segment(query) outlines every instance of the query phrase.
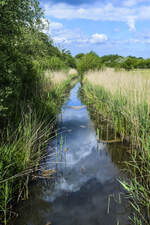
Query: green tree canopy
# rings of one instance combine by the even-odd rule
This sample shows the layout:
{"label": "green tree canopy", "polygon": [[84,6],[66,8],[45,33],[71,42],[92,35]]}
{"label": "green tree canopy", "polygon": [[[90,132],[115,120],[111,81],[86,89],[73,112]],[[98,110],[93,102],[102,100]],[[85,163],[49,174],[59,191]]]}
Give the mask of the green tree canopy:
{"label": "green tree canopy", "polygon": [[77,66],[78,70],[78,71],[80,75],[85,73],[86,72],[90,70],[97,70],[101,69],[101,65],[102,67],[99,56],[94,52],[92,51],[82,57],[80,59],[78,62]]}

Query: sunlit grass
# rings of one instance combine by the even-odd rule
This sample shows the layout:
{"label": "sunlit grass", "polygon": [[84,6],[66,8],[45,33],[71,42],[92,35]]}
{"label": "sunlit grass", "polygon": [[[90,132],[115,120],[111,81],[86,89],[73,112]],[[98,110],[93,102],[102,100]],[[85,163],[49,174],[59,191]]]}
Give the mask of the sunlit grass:
{"label": "sunlit grass", "polygon": [[137,70],[126,72],[128,71],[120,70],[116,72],[114,69],[107,69],[104,71],[93,71],[95,72],[90,71],[85,75],[85,79],[87,79],[91,84],[96,85],[100,85],[113,94],[114,94],[119,91],[125,96],[131,101],[131,100],[138,103],[139,102],[146,98],[147,101],[149,101],[150,89],[150,71],[148,70]]}
{"label": "sunlit grass", "polygon": [[63,71],[53,71],[47,70],[45,73],[45,79],[50,79],[52,83],[57,84],[55,83],[60,83],[68,78],[68,76],[69,76],[67,72]]}
{"label": "sunlit grass", "polygon": [[150,77],[149,70],[123,71],[125,70],[116,71],[112,69],[108,69],[104,71],[89,72],[85,75],[84,80],[83,91],[88,103],[97,111],[102,113],[104,117],[108,119],[118,134],[120,134],[122,141],[126,140],[130,141],[131,146],[131,158],[130,162],[126,162],[128,171],[132,178],[129,183],[122,182],[122,184],[129,194],[130,202],[134,212],[132,218],[132,223],[137,225],[144,224],[148,225],[150,218],[150,147],[150,102],[149,98],[150,94]]}
{"label": "sunlit grass", "polygon": [[53,84],[58,84],[68,79],[68,77],[73,75],[77,75],[77,71],[75,69],[71,69],[67,71],[55,71],[47,70],[44,75],[45,75],[45,79],[50,79]]}

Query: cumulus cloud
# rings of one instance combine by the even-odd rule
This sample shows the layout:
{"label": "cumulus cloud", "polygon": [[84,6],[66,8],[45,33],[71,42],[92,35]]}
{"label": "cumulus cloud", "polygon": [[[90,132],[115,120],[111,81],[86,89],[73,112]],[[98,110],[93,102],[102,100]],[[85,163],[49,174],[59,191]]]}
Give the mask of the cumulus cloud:
{"label": "cumulus cloud", "polygon": [[50,29],[53,30],[59,30],[63,28],[63,24],[62,23],[54,22],[50,22]]}
{"label": "cumulus cloud", "polygon": [[63,24],[59,23],[52,21],[54,22],[50,22],[50,34],[52,38],[53,39],[55,44],[67,44],[67,45],[72,43],[73,42],[80,42],[80,40],[85,40],[85,36],[84,38],[83,35],[80,30],[80,29],[76,28],[78,29],[69,29],[65,28]]}
{"label": "cumulus cloud", "polygon": [[96,33],[92,35],[90,36],[92,37],[85,37],[85,36],[83,37],[81,33],[76,34],[76,32],[74,31],[68,30],[66,31],[70,33],[63,32],[59,35],[55,36],[52,37],[55,43],[64,44],[69,44],[73,43],[78,44],[101,44],[107,41],[108,39],[108,37],[104,34],[100,34]]}
{"label": "cumulus cloud", "polygon": [[93,34],[90,40],[90,43],[95,44],[103,43],[108,40],[108,37],[104,34],[100,34],[97,33]]}
{"label": "cumulus cloud", "polygon": [[[53,16],[54,18],[63,19],[88,19],[96,21],[115,21],[124,22],[128,24],[130,30],[135,30],[135,24],[137,20],[146,20],[146,19],[150,20],[150,4],[146,6],[142,4],[143,5],[138,5],[136,6],[137,3],[142,2],[144,1],[142,0],[127,0],[126,4],[118,6],[116,6],[111,3],[96,3],[84,5],[74,5],[70,5],[66,3],[59,3],[55,4],[51,3],[47,4],[44,5],[46,15],[49,16]],[[135,5],[135,7],[130,7],[134,5]]]}
{"label": "cumulus cloud", "polygon": [[[103,48],[109,48],[109,49],[115,46],[126,46],[136,44],[140,44],[144,45],[145,44],[149,45],[150,43],[150,33],[147,32],[142,34],[138,33],[138,36],[135,32],[133,38],[127,39],[110,39],[106,34],[102,33],[93,33],[90,37],[89,35],[85,35],[79,28],[74,29],[70,29],[66,28],[64,24],[55,21],[51,21],[43,20],[44,25],[47,26],[49,25],[50,28],[49,33],[55,44],[59,46],[60,47],[66,47],[68,48],[72,46],[81,47],[87,49],[91,48],[91,46],[93,46],[92,48],[101,44]],[[135,30],[135,26],[134,19],[129,17],[128,20],[128,26],[129,26],[131,30]],[[115,30],[118,31],[118,30],[119,29]]]}
{"label": "cumulus cloud", "polygon": [[56,21],[51,21],[49,22],[50,26],[49,33],[55,44],[63,44],[67,45],[72,43],[81,44],[98,44],[106,42],[108,39],[107,35],[105,34],[96,33],[91,35],[92,36],[87,36],[84,34],[82,32],[79,28],[73,29],[69,29],[65,28],[65,27],[62,23],[54,22]]}

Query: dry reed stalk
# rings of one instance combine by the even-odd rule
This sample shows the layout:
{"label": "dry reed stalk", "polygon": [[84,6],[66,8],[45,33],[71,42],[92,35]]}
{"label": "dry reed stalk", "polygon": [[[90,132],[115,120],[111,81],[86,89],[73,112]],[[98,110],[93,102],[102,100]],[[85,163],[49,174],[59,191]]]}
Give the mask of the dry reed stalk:
{"label": "dry reed stalk", "polygon": [[49,79],[53,82],[51,83],[57,84],[61,83],[68,78],[69,74],[67,72],[61,71],[53,71],[47,70],[45,73],[45,78],[46,80]]}
{"label": "dry reed stalk", "polygon": [[150,98],[149,100],[150,92],[150,74],[148,77],[149,71],[150,70],[145,70],[127,71],[121,70],[116,72],[114,69],[109,68],[104,71],[90,71],[86,74],[85,78],[92,84],[94,85],[98,85],[102,86],[107,90],[113,94],[113,95],[118,92],[123,96],[127,97],[128,100],[130,104],[132,104],[136,105],[146,100],[147,103],[150,104]]}

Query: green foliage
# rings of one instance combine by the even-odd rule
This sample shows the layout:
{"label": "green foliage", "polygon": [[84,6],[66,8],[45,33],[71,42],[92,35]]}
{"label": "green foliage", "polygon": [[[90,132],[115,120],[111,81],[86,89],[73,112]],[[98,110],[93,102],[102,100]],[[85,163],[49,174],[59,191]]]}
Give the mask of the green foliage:
{"label": "green foliage", "polygon": [[61,58],[63,62],[71,68],[76,68],[76,63],[75,58],[73,58],[70,51],[68,50],[63,49],[61,53]]}
{"label": "green foliage", "polygon": [[36,0],[24,0],[26,1],[18,0],[9,0],[3,1],[0,5],[0,14],[1,18],[0,29],[0,41],[1,39],[0,48],[0,57],[1,61],[0,70],[0,95],[1,99],[0,104],[0,113],[1,121],[10,118],[11,114],[14,114],[15,109],[16,105],[12,103],[18,104],[18,98],[22,99],[23,92],[27,93],[26,87],[29,90],[28,86],[25,87],[26,82],[27,83],[34,86],[33,84],[35,80],[35,71],[32,64],[32,58],[23,50],[28,49],[24,40],[28,33],[33,33],[36,27],[40,24],[40,20],[42,16],[42,13]]}
{"label": "green foliage", "polygon": [[103,65],[101,65],[99,56],[95,53],[93,52],[91,52],[81,57],[77,64],[77,68],[80,76],[81,74],[81,77],[84,73],[90,70],[97,70],[101,69],[101,66]]}
{"label": "green foliage", "polygon": [[[6,218],[8,214],[8,208],[19,192],[26,189],[28,182],[28,175],[31,171],[29,170],[37,165],[41,154],[39,150],[43,149],[43,145],[48,139],[49,127],[45,125],[47,117],[50,121],[56,114],[64,98],[64,93],[70,84],[70,80],[58,86],[52,86],[51,80],[47,80],[48,89],[44,89],[44,72],[46,69],[59,70],[70,67],[75,67],[75,62],[69,51],[61,51],[53,45],[53,41],[45,34],[42,31],[43,23],[42,25],[43,13],[39,6],[38,0],[2,0],[0,3],[0,142],[0,202],[0,225],[3,222],[6,224]],[[5,218],[2,222],[1,218],[1,214]]]}
{"label": "green foliage", "polygon": [[65,63],[66,62],[63,62],[60,58],[56,56],[51,56],[53,57],[47,58],[47,67],[52,70],[57,70],[55,71],[59,70],[64,69],[67,67]]}
{"label": "green foliage", "polygon": [[106,65],[108,67],[117,67],[119,64],[120,63],[122,62],[123,58],[122,56],[116,55],[108,55],[100,57],[100,59],[101,63]]}
{"label": "green foliage", "polygon": [[129,57],[122,63],[121,67],[125,69],[126,70],[131,70],[135,68],[137,68],[136,62],[137,63],[135,59],[136,58]]}
{"label": "green foliage", "polygon": [[27,107],[23,103],[21,110],[22,118],[17,125],[15,130],[11,127],[7,127],[0,144],[0,188],[0,224],[7,224],[7,219],[9,215],[9,208],[14,202],[15,198],[27,198],[26,193],[28,193],[28,181],[33,172],[37,172],[39,168],[39,162],[43,154],[45,154],[45,150],[49,141],[50,134],[55,125],[55,122],[51,123],[49,122],[54,120],[57,113],[58,113],[66,95],[71,87],[71,76],[66,80],[59,84],[54,85],[49,77],[47,78],[41,75],[40,78],[40,84],[38,88],[38,92],[34,93],[34,102],[30,102]]}
{"label": "green foliage", "polygon": [[3,0],[0,5],[0,21],[1,19],[0,28],[0,58],[1,62],[0,67],[0,128],[6,126],[9,120],[16,123],[16,117],[19,122],[19,116],[21,116],[21,107],[22,103],[26,103],[26,105],[33,101],[35,94],[39,88],[39,74],[46,69],[57,70],[65,69],[68,67],[75,67],[75,60],[67,50],[61,51],[56,47],[53,44],[52,40],[47,35],[43,33],[41,28],[43,25],[42,23],[43,13],[40,8],[38,0]]}
{"label": "green foliage", "polygon": [[100,57],[93,52],[91,52],[87,54],[80,53],[75,56],[76,62],[77,60],[77,65],[79,73],[83,73],[82,74],[88,71],[89,70],[101,69],[106,67],[110,67],[115,68],[116,71],[120,70],[121,68],[126,70],[139,69],[143,69],[150,68],[150,59],[144,59],[141,57],[137,58],[132,56],[125,57],[117,55],[107,55]]}
{"label": "green foliage", "polygon": [[75,58],[77,59],[81,59],[85,54],[84,53],[80,53],[76,55]]}

